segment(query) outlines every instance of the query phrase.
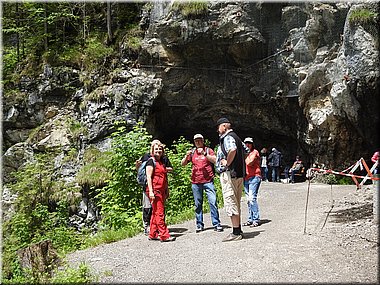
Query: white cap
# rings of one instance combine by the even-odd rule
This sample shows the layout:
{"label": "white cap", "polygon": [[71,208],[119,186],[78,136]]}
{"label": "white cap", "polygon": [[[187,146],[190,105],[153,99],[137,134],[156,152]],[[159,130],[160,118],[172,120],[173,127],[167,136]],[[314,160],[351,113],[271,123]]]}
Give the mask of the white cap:
{"label": "white cap", "polygon": [[244,139],[244,143],[252,143],[253,145],[254,141],[253,143],[253,138],[249,137],[248,137]]}
{"label": "white cap", "polygon": [[195,140],[196,139],[203,139],[203,136],[200,134],[195,134],[193,139]]}
{"label": "white cap", "polygon": [[272,147],[272,151],[275,151],[277,149],[273,148]]}

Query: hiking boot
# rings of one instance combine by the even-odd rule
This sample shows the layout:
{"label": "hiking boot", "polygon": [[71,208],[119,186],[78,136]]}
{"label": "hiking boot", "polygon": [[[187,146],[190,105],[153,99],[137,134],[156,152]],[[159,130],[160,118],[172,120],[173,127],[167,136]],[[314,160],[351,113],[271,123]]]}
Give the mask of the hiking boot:
{"label": "hiking boot", "polygon": [[160,239],[158,237],[154,238],[148,237],[148,240],[153,241],[157,241]]}
{"label": "hiking boot", "polygon": [[202,227],[197,227],[196,229],[196,233],[198,233],[204,230],[204,228]]}
{"label": "hiking boot", "polygon": [[220,225],[214,227],[214,231],[221,232],[225,231],[224,230],[222,226]]}
{"label": "hiking boot", "polygon": [[222,242],[235,241],[240,240],[244,237],[240,234],[241,235],[236,235],[232,233],[229,234],[229,235],[222,240]]}
{"label": "hiking boot", "polygon": [[161,240],[161,242],[169,242],[177,240],[176,239],[176,237],[172,237],[172,236],[164,240]]}

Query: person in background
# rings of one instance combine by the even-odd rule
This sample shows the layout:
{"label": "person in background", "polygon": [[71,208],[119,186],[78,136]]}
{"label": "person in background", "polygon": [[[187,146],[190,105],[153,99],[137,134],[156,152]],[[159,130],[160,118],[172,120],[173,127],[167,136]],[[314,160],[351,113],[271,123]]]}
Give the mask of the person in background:
{"label": "person in background", "polygon": [[[149,197],[147,195],[145,190],[145,186],[143,187],[142,202],[142,208],[143,216],[142,214],[143,221],[144,233],[145,235],[149,235],[150,223],[152,212],[152,208]],[[148,160],[151,156],[151,155],[150,151],[146,153],[138,160],[136,160],[135,165],[137,171],[138,169],[143,162]],[[167,171],[170,172],[173,170],[172,165],[169,159],[165,154],[163,157],[163,161]],[[155,139],[151,142],[151,146],[157,144],[161,144],[160,140],[156,139]]]}
{"label": "person in background", "polygon": [[302,161],[299,156],[296,156],[296,160],[294,162],[292,166],[289,170],[290,176],[290,183],[295,183],[295,174],[300,172],[303,167],[303,165]]}
{"label": "person in background", "polygon": [[203,191],[205,190],[210,208],[211,221],[215,231],[222,232],[223,228],[220,223],[219,215],[216,197],[216,192],[213,181],[214,177],[214,172],[212,163],[215,163],[216,159],[215,153],[212,149],[205,146],[204,142],[204,138],[200,133],[193,136],[195,148],[194,149],[188,150],[185,156],[181,161],[181,165],[184,166],[191,162],[192,164],[192,173],[191,177],[193,194],[195,206],[196,228],[197,233],[204,230],[203,213]]}
{"label": "person in background", "polygon": [[245,154],[249,152],[249,150],[243,143],[236,133],[232,130],[230,121],[226,118],[220,118],[216,124],[219,135],[219,145],[217,153],[216,166],[220,174],[220,181],[221,183],[225,209],[227,214],[231,219],[233,231],[221,241],[225,242],[241,240],[243,237],[241,227],[241,201],[243,185],[243,180],[245,176]]}
{"label": "person in background", "polygon": [[379,151],[376,151],[371,158],[371,160],[375,165],[377,162],[377,165],[375,169],[373,174],[379,174],[379,167],[380,169],[379,162]]}
{"label": "person in background", "polygon": [[261,160],[260,165],[261,171],[262,181],[264,181],[268,182],[268,154],[267,147],[266,149],[265,147],[261,149],[260,154]]}
{"label": "person in background", "polygon": [[269,164],[270,168],[271,166],[272,174],[272,182],[280,182],[279,167],[280,169],[281,163],[282,155],[280,151],[279,152],[276,148],[272,148],[272,151],[268,158]]}
{"label": "person in background", "polygon": [[169,192],[167,174],[167,170],[163,160],[164,152],[164,145],[160,143],[156,143],[151,145],[151,155],[154,160],[150,159],[147,162],[146,167],[147,183],[146,192],[151,202],[152,208],[152,215],[150,223],[150,229],[148,239],[151,240],[161,240],[161,242],[175,241],[175,237],[170,236],[169,231],[165,222],[165,201],[169,196]]}
{"label": "person in background", "polygon": [[247,199],[248,209],[248,220],[242,226],[248,226],[255,227],[259,226],[260,222],[260,217],[258,204],[257,199],[259,188],[262,180],[261,178],[260,159],[260,155],[257,149],[255,149],[254,140],[250,137],[244,138],[244,142],[251,152],[248,155],[245,160],[246,166],[246,175],[244,179],[244,188]]}

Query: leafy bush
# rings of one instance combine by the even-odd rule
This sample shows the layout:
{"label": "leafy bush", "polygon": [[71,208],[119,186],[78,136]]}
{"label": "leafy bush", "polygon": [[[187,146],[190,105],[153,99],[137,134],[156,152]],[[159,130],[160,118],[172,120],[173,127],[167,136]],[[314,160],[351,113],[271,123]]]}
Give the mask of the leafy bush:
{"label": "leafy bush", "polygon": [[187,164],[185,167],[181,166],[181,160],[185,155],[187,151],[193,147],[193,145],[182,137],[180,137],[177,142],[175,141],[173,142],[172,149],[167,150],[166,152],[172,164],[173,168],[173,172],[168,174],[168,180],[170,195],[166,208],[165,208],[167,216],[175,216],[180,212],[184,210],[189,208],[193,208],[194,204],[193,196],[191,188],[191,164]]}
{"label": "leafy bush", "polygon": [[17,64],[17,52],[15,48],[5,48],[3,54],[3,78],[7,81],[3,83],[7,83],[8,80],[11,80],[11,75]]}
{"label": "leafy bush", "polygon": [[[131,132],[126,133],[125,127],[120,127],[118,132],[114,136],[112,149],[108,163],[108,167],[111,175],[108,185],[102,188],[97,195],[103,216],[102,223],[106,229],[121,229],[130,226],[134,224],[142,226],[141,213],[141,208],[142,190],[136,179],[135,161],[144,155],[149,149],[152,138],[141,125],[137,125]],[[187,151],[194,146],[182,137],[178,141],[174,141],[170,149],[165,150],[173,166],[173,172],[168,174],[170,196],[165,207],[168,224],[178,220],[178,216],[186,217],[186,219],[194,216],[193,209],[194,204],[191,186],[191,163],[185,167],[181,166],[181,160]]]}
{"label": "leafy bush", "polygon": [[54,276],[51,280],[51,283],[58,284],[89,284],[95,281],[93,276],[90,274],[90,270],[88,266],[84,263],[81,263],[77,269],[69,267],[68,267],[63,270],[57,270]]}
{"label": "leafy bush", "polygon": [[97,196],[103,217],[102,223],[112,229],[119,229],[127,226],[131,218],[135,216],[137,212],[141,211],[141,203],[142,191],[141,186],[137,185],[136,176],[135,161],[141,157],[149,148],[152,136],[148,134],[144,128],[143,129],[140,124],[134,127],[133,131],[127,133],[124,126],[118,128],[117,132],[113,136],[112,148],[107,165],[111,176],[107,185],[100,190]]}
{"label": "leafy bush", "polygon": [[[9,185],[12,192],[17,193],[18,197],[15,203],[15,212],[11,218],[3,223],[3,278],[6,280],[21,280],[29,274],[20,268],[16,252],[20,249],[43,240],[50,239],[54,247],[58,249],[61,253],[67,252],[79,247],[81,237],[71,229],[67,227],[69,201],[65,201],[64,197],[70,198],[70,195],[58,194],[57,193],[66,191],[61,184],[54,180],[54,160],[50,154],[36,156],[35,161],[26,165],[15,174],[16,180],[15,184]],[[72,190],[68,186],[67,191]]]}
{"label": "leafy bush", "polygon": [[84,52],[83,59],[83,63],[86,68],[90,71],[92,71],[96,69],[99,65],[102,66],[106,61],[108,57],[112,55],[113,51],[113,49],[114,48],[105,46],[101,41],[99,36],[95,35],[88,38],[86,42],[86,45],[83,51]]}

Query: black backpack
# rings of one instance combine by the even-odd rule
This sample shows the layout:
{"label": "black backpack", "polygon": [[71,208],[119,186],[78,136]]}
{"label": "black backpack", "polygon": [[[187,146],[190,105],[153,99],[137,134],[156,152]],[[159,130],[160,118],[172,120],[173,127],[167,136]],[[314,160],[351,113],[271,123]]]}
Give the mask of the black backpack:
{"label": "black backpack", "polygon": [[137,178],[136,178],[139,185],[146,186],[147,184],[146,167],[147,161],[148,163],[149,159],[152,159],[153,161],[154,168],[156,163],[152,156],[150,158],[142,163],[138,169],[137,174]]}

